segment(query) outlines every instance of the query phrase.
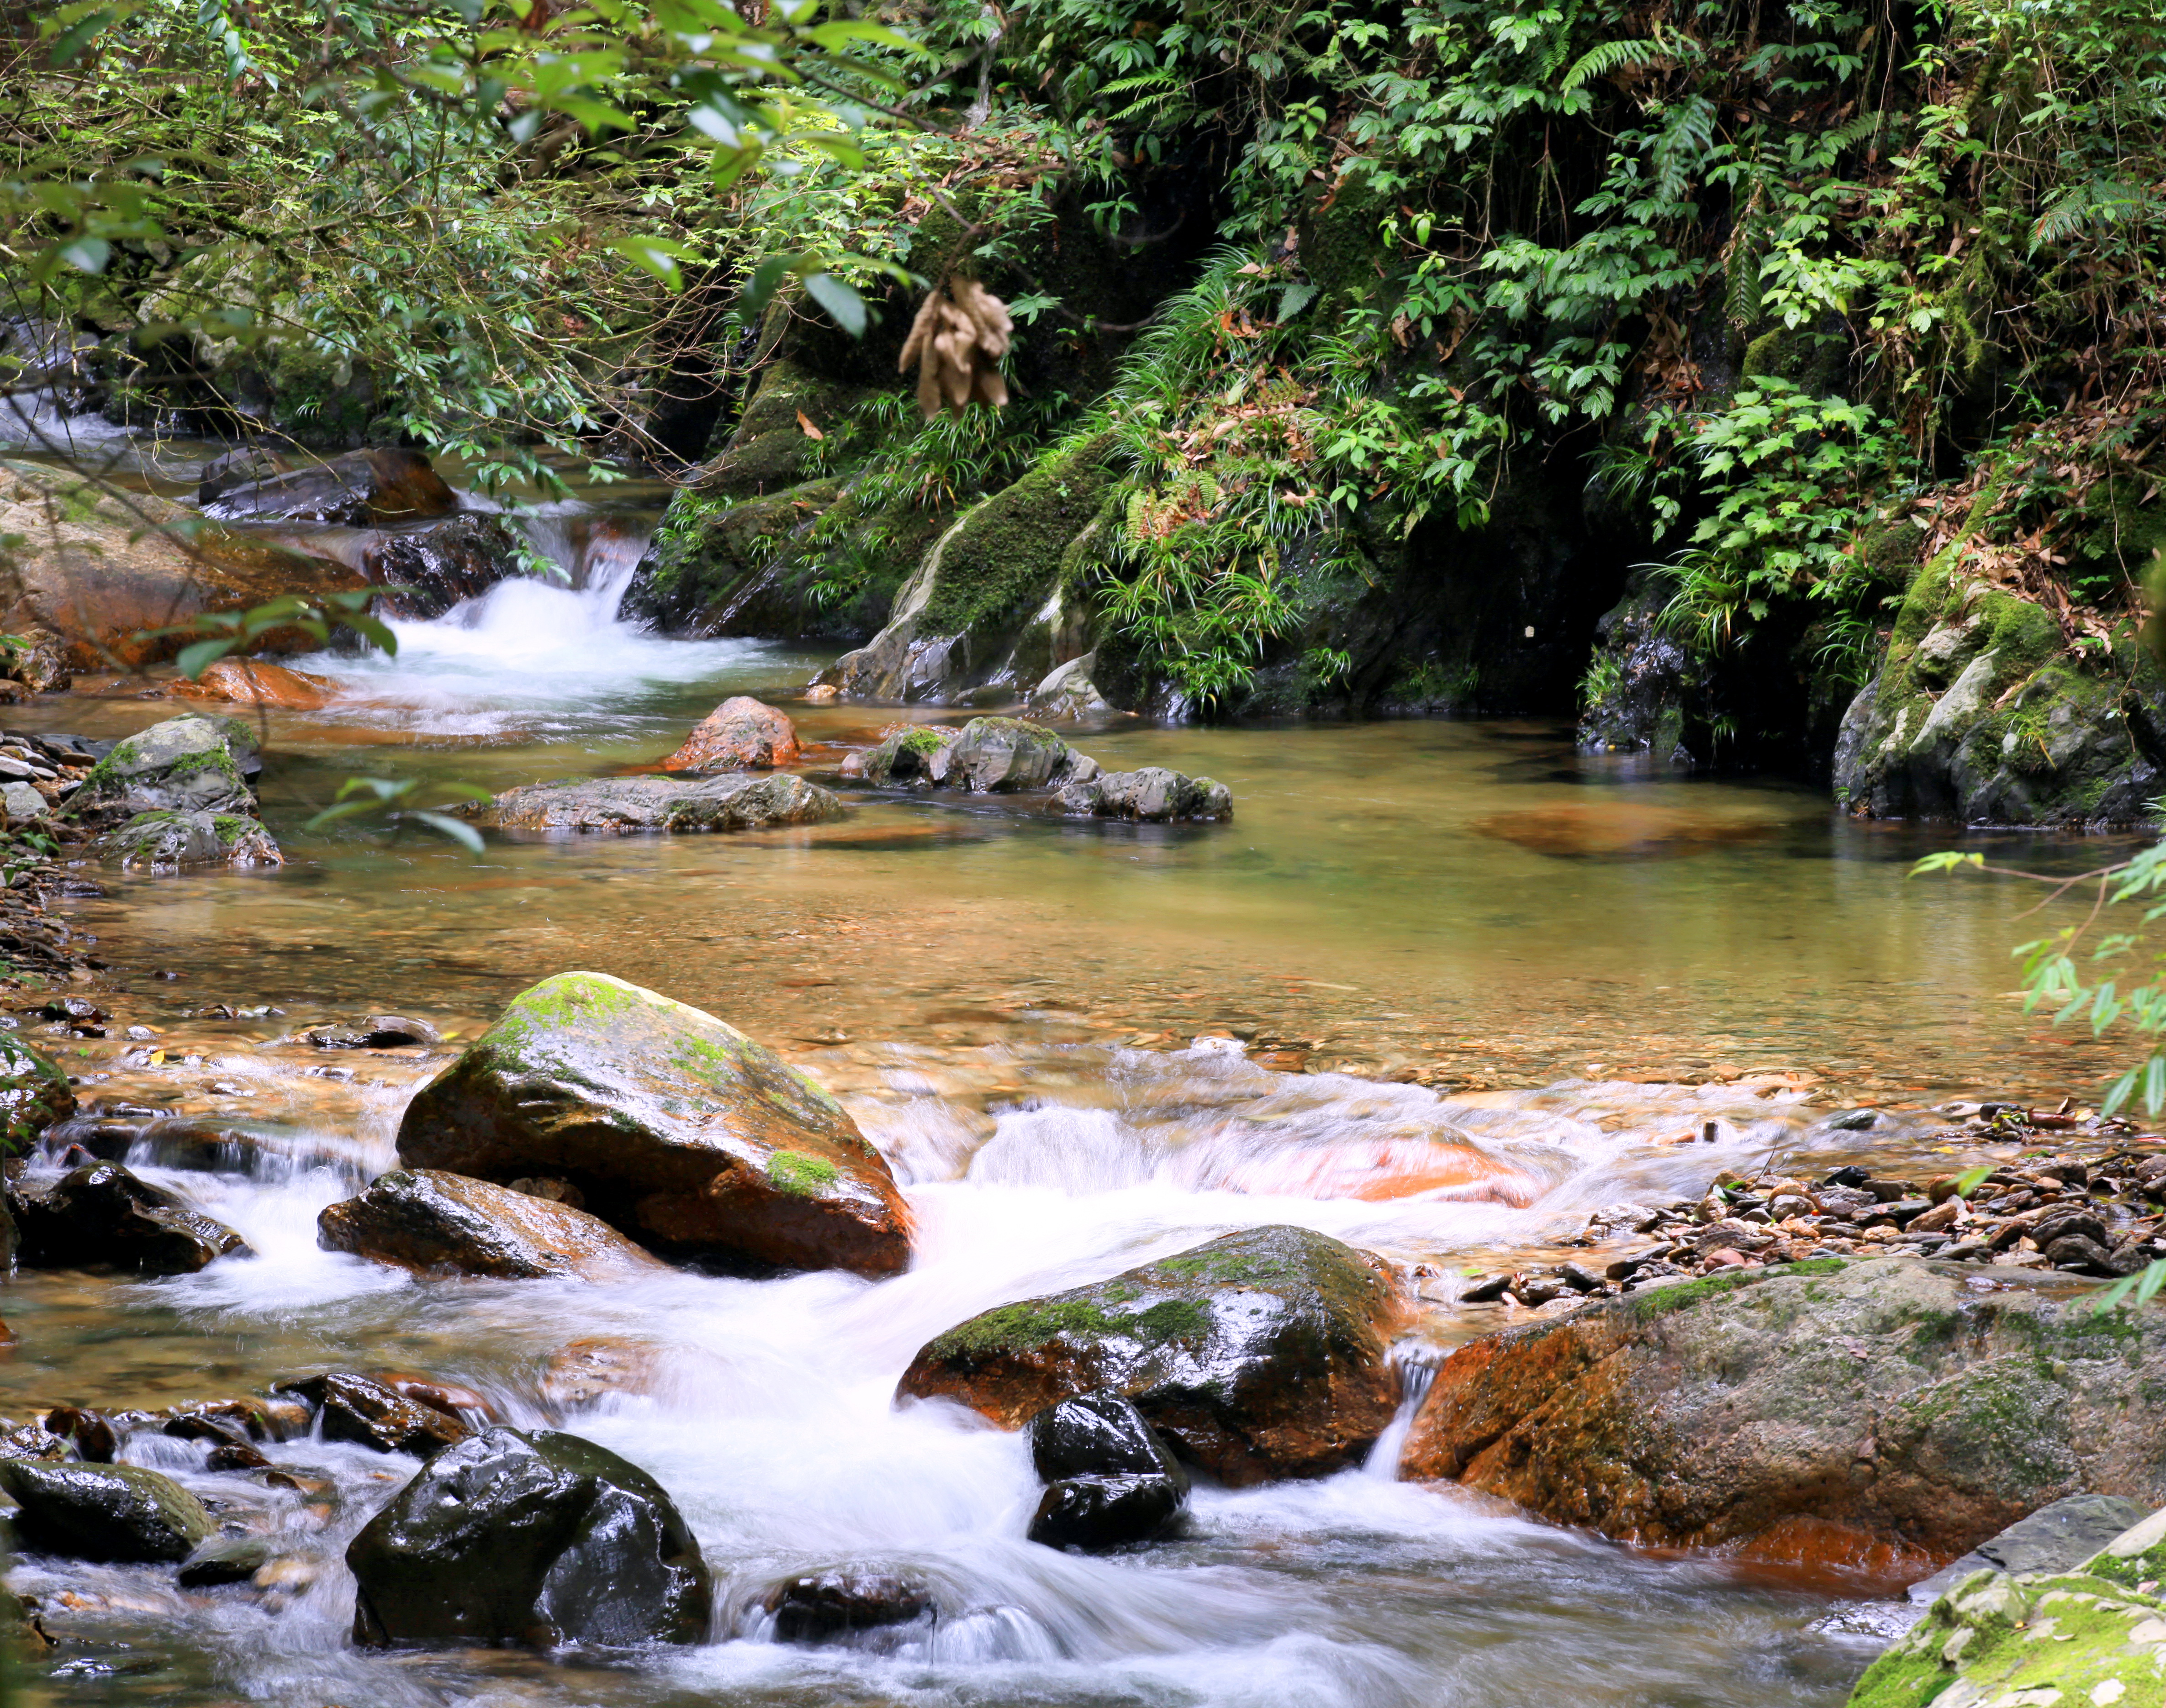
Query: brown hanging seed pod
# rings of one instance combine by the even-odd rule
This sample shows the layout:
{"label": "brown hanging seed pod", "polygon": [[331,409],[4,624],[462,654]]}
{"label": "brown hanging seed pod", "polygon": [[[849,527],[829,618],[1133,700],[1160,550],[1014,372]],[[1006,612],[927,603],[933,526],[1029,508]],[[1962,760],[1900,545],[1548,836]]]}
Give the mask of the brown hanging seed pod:
{"label": "brown hanging seed pod", "polygon": [[936,287],[922,303],[899,359],[899,370],[906,372],[915,361],[918,367],[917,400],[927,419],[943,405],[958,415],[973,400],[997,408],[1006,404],[1009,394],[997,363],[1010,346],[1013,323],[1001,302],[976,281],[965,278]]}

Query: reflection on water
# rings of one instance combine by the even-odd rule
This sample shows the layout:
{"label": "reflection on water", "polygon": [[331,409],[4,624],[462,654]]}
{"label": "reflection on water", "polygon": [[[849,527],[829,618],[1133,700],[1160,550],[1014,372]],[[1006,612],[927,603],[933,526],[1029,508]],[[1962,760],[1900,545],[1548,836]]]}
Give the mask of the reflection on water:
{"label": "reflection on water", "polygon": [[[1021,1443],[943,1404],[893,1408],[894,1382],[920,1343],[980,1309],[1103,1277],[1237,1227],[1296,1222],[1381,1252],[1423,1304],[1403,1356],[1415,1368],[1505,1312],[1455,1305],[1465,1268],[1556,1250],[1598,1209],[1698,1194],[1717,1168],[1936,1151],[1926,1101],[1984,1090],[2046,1102],[2095,1081],[2099,1063],[2016,1012],[2006,951],[2031,899],[1992,883],[1910,883],[1908,860],[1948,836],[1847,824],[1805,790],[1700,780],[1573,754],[1564,731],[1492,723],[1166,731],[1119,722],[1080,739],[1109,767],[1159,762],[1226,780],[1238,799],[1231,825],[1169,829],[1049,820],[1026,802],[852,796],[844,824],[757,837],[499,841],[484,854],[303,828],[357,767],[489,787],[653,765],[726,692],[790,693],[821,659],[774,644],[663,642],[612,620],[626,553],[568,527],[565,581],[509,583],[439,623],[405,626],[397,661],[319,660],[354,696],[323,715],[266,714],[265,812],[292,862],[275,872],[110,882],[72,915],[129,967],[115,1020],[161,1028],[156,1040],[66,1043],[88,1111],[40,1161],[57,1169],[71,1142],[108,1147],[242,1231],[257,1254],[168,1282],[29,1274],[6,1303],[22,1345],[0,1368],[0,1406],[169,1405],[335,1365],[416,1369],[476,1389],[515,1423],[566,1425],[644,1465],[678,1496],[724,1584],[714,1642],[687,1654],[560,1664],[518,1654],[355,1655],[343,1545],[412,1467],[320,1440],[275,1447],[303,1489],[203,1470],[200,1448],[158,1439],[136,1447],[220,1502],[230,1523],[278,1535],[300,1562],[283,1587],[184,1595],[151,1569],[20,1568],[67,1642],[55,1701],[623,1705],[1429,1708],[1831,1708],[1888,1632],[1887,1611],[1716,1562],[1644,1557],[1388,1475],[1391,1457],[1319,1484],[1198,1493],[1190,1537],[1138,1556],[1072,1559],[1022,1540],[1036,1489]],[[753,1283],[670,1273],[616,1284],[422,1283],[315,1247],[314,1215],[389,1163],[404,1101],[519,987],[572,966],[615,973],[715,1011],[777,1046],[835,1089],[896,1170],[920,1231],[912,1269],[877,1285],[834,1273]],[[784,1574],[843,1564],[911,1572],[931,1589],[940,1618],[859,1651],[771,1642],[758,1600]],[[330,1053],[294,1040],[306,1024],[388,1008],[439,1023],[445,1050]],[[171,715],[171,704],[70,699],[24,714],[97,735]],[[791,704],[810,741],[864,746],[895,713]],[[1831,1120],[1859,1100],[1895,1106],[1868,1133]],[[234,1136],[214,1171],[182,1118]],[[2037,842],[2029,858],[2073,863],[2092,849]],[[201,1019],[216,1002],[284,1014]]]}

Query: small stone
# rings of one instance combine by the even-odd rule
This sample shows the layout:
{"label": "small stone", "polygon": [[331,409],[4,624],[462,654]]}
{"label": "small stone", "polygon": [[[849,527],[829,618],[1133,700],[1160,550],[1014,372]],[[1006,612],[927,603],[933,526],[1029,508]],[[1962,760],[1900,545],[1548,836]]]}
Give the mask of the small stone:
{"label": "small stone", "polygon": [[1605,1278],[1577,1262],[1567,1262],[1560,1266],[1558,1274],[1566,1285],[1582,1294],[1598,1293],[1603,1289]]}
{"label": "small stone", "polygon": [[275,1558],[275,1547],[267,1538],[251,1537],[213,1538],[198,1546],[181,1565],[177,1579],[182,1588],[206,1588],[249,1581]]}
{"label": "small stone", "polygon": [[922,1584],[895,1573],[837,1570],[794,1577],[770,1589],[764,1601],[765,1610],[774,1617],[776,1641],[794,1643],[816,1643],[859,1631],[910,1623],[932,1610],[932,1599]]}
{"label": "small stone", "polygon": [[1514,1276],[1510,1271],[1499,1273],[1472,1281],[1459,1293],[1459,1302],[1464,1304],[1486,1304],[1501,1299],[1512,1285]]}

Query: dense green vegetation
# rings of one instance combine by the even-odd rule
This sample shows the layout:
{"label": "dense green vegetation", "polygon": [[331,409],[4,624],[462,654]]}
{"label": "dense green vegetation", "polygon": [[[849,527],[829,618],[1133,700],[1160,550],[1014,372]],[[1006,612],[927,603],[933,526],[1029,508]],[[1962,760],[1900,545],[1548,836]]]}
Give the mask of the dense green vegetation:
{"label": "dense green vegetation", "polygon": [[[654,6],[82,3],[16,35],[5,261],[18,289],[83,325],[135,334],[135,366],[113,380],[143,399],[445,446],[509,472],[537,448],[700,457],[778,349],[772,315],[873,319],[834,432],[806,451],[854,494],[790,540],[816,607],[880,606],[928,540],[911,514],[944,515],[1092,434],[1111,433],[1121,479],[1088,592],[1135,672],[1206,705],[1238,706],[1267,661],[1291,662],[1307,698],[1479,702],[1471,668],[1440,657],[1357,661],[1345,612],[1512,514],[1574,517],[1598,541],[1577,572],[1612,603],[1635,565],[1667,626],[1711,667],[1857,683],[1915,565],[1960,540],[1969,574],[2043,607],[2073,651],[2103,648],[2159,535],[2166,25],[2144,0],[1529,4],[1186,8],[1159,0],[1044,0],[835,9]],[[1000,431],[915,425],[887,369],[918,287],[960,268],[995,280],[1015,311],[1026,400]],[[1174,281],[1138,323],[1117,319],[1091,244]]]}

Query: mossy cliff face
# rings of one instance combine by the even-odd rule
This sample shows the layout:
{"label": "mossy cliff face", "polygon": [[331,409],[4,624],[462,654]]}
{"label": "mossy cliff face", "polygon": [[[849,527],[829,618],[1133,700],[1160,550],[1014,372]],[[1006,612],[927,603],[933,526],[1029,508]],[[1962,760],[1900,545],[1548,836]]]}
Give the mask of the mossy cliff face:
{"label": "mossy cliff face", "polygon": [[413,1100],[401,1124],[398,1147],[403,1162],[505,1184],[529,1175],[568,1180],[593,1214],[652,1250],[728,1270],[845,1268],[871,1276],[894,1273],[908,1263],[908,1215],[886,1164],[833,1098],[770,1051],[711,1015],[605,975],[568,972],[515,997],[498,1022]]}
{"label": "mossy cliff face", "polygon": [[2079,1490],[2123,1495],[2153,1506],[2166,1500],[2166,1469],[2150,1418],[2166,1384],[2166,1311],[2094,1314],[2082,1290],[2049,1281],[1977,1289],[1978,1275],[1891,1257],[1846,1266],[1834,1260],[1646,1291],[1471,1343],[1446,1359],[1416,1420],[1402,1467],[1405,1476],[1445,1479],[1520,1503],[1547,1517],[1648,1545],[1725,1546],[1762,1558],[1871,1565],[1897,1577],[1921,1578],[2047,1502]]}
{"label": "mossy cliff face", "polygon": [[1320,1234],[1283,1226],[1239,1232],[1092,1285],[991,1310],[937,1337],[921,1350],[898,1385],[898,1398],[954,1398],[1012,1429],[1066,1397],[1107,1388],[1125,1394],[1182,1455],[1233,1485],[1329,1473],[1357,1460],[1391,1419],[1398,1387],[1384,1344],[1400,1300],[1380,1261]]}
{"label": "mossy cliff face", "polygon": [[1083,604],[1089,545],[1112,484],[1108,440],[1101,437],[1044,460],[1010,487],[979,503],[942,535],[896,599],[891,620],[869,645],[841,658],[824,677],[854,697],[947,704],[990,686],[1027,692],[1054,667],[1086,650],[1086,632],[1070,616]]}
{"label": "mossy cliff face", "polygon": [[2071,645],[2054,615],[2039,605],[1963,577],[1958,548],[1951,548],[1920,570],[1904,597],[1878,670],[1846,714],[1836,754],[1836,789],[1852,810],[1864,816],[1947,818],[1973,823],[2103,826],[2140,822],[2161,788],[2161,764],[2166,762],[2166,677],[2135,639],[2132,623],[2123,622],[2103,644]]}

